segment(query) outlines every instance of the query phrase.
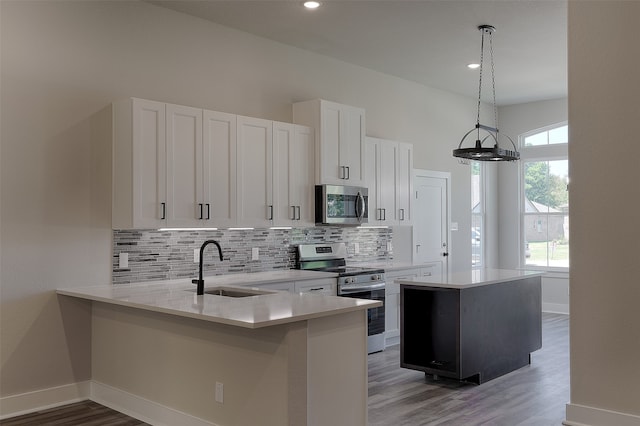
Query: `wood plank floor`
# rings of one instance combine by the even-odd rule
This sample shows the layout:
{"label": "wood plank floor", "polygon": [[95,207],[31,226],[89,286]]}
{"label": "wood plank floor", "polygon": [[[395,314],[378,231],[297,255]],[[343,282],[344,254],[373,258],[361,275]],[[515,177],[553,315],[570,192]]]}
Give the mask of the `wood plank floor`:
{"label": "wood plank floor", "polygon": [[436,381],[422,372],[399,368],[399,345],[369,356],[369,425],[374,426],[462,425],[521,426],[559,426],[565,417],[565,405],[569,400],[569,316],[543,313],[543,348],[533,353],[530,365],[478,386],[442,378]]}
{"label": "wood plank floor", "polygon": [[0,421],[0,425],[5,426],[46,426],[54,426],[58,425],[71,426],[77,425],[88,426],[133,426],[148,425],[143,422],[103,406],[92,401],[84,401],[59,407],[32,413]]}
{"label": "wood plank floor", "polygon": [[[543,318],[543,348],[532,355],[532,364],[516,371],[478,386],[445,379],[434,381],[421,372],[399,368],[399,345],[369,356],[369,426],[411,426],[434,425],[471,426],[480,425],[503,426],[559,426],[564,419],[565,405],[569,400],[569,316],[544,313]],[[130,426],[147,424],[91,401],[78,403],[0,421],[0,425],[9,426],[42,425]]]}

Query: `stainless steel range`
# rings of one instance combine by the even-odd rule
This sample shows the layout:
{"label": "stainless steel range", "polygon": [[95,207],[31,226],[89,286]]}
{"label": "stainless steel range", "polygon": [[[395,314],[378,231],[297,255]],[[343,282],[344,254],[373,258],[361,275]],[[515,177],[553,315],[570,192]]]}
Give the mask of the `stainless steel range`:
{"label": "stainless steel range", "polygon": [[307,270],[334,272],[338,273],[337,290],[338,296],[349,297],[382,301],[384,306],[368,309],[368,353],[378,352],[384,349],[385,313],[384,303],[385,299],[385,283],[384,270],[360,267],[346,266],[346,260],[347,252],[345,243],[324,243],[322,244],[304,244],[298,246],[298,257],[297,268]]}

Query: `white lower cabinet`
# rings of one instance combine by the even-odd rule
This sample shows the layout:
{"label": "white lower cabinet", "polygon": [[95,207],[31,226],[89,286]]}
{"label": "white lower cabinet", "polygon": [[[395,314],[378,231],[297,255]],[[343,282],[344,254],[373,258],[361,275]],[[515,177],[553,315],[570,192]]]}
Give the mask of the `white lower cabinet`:
{"label": "white lower cabinet", "polygon": [[295,293],[310,293],[326,295],[331,295],[335,296],[337,293],[337,280],[334,278],[326,278],[322,279],[317,279],[301,281],[297,281],[295,285]]}
{"label": "white lower cabinet", "polygon": [[256,284],[251,284],[251,287],[255,287],[263,289],[283,291],[294,292],[295,282],[291,281],[292,282],[278,282],[274,283]]}
{"label": "white lower cabinet", "polygon": [[264,289],[286,291],[293,293],[310,293],[326,295],[337,295],[337,278],[321,278],[319,279],[313,279],[297,281],[288,281],[271,283],[257,284],[251,284],[248,286]]}
{"label": "white lower cabinet", "polygon": [[386,283],[385,296],[385,346],[392,346],[400,343],[400,286],[396,280],[416,278],[422,273],[419,268],[401,270],[385,271],[385,279]]}

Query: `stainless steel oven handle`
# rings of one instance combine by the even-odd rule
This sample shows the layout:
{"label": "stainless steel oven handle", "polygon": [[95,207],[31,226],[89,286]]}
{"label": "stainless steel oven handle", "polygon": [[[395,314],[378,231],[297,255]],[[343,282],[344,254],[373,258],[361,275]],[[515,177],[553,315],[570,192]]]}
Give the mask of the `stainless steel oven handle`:
{"label": "stainless steel oven handle", "polygon": [[355,287],[341,287],[339,290],[339,295],[366,292],[368,291],[384,289],[386,285],[385,283],[379,283],[377,284],[366,285]]}

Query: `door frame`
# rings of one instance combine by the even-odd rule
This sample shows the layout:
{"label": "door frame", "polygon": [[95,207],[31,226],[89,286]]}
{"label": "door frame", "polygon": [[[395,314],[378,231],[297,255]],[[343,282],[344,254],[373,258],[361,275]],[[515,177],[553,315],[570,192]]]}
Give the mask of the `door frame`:
{"label": "door frame", "polygon": [[[446,270],[443,270],[443,273],[450,274],[452,266],[451,257],[452,250],[451,241],[452,241],[451,234],[451,172],[445,172],[413,168],[414,189],[413,187],[414,194],[411,196],[415,196],[417,185],[419,178],[435,178],[444,179],[446,183],[446,209],[445,220],[447,244],[447,250],[449,254],[445,262],[446,264]],[[416,228],[414,224],[412,232],[412,245],[411,250],[412,262],[414,259],[414,243],[416,240],[415,230]],[[414,207],[413,218],[418,217]],[[418,203],[413,203],[415,207]]]}

